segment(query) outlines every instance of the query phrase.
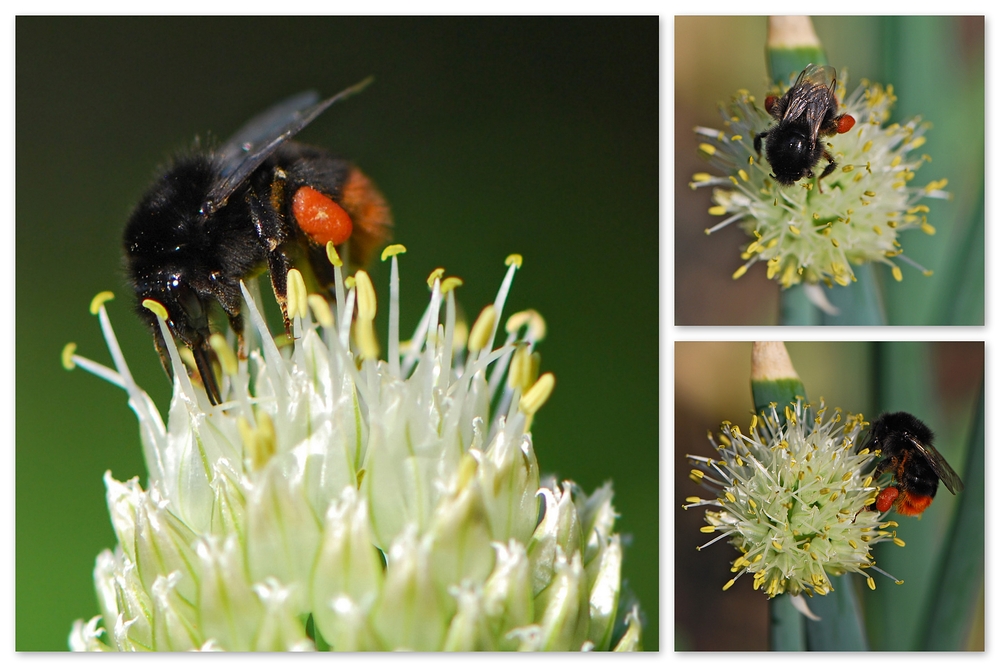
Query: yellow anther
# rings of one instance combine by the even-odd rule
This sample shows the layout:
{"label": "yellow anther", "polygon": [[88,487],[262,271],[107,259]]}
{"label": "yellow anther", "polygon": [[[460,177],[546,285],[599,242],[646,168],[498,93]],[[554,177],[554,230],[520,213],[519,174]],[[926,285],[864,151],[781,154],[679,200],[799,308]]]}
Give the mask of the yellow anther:
{"label": "yellow anther", "polygon": [[801,233],[800,229],[797,226],[793,225],[789,225],[789,229],[792,233],[796,235],[800,235]]}
{"label": "yellow anther", "polygon": [[522,254],[514,253],[507,256],[504,262],[505,266],[509,266],[513,265],[517,268],[520,269],[523,263],[523,259]]}
{"label": "yellow anther", "polygon": [[377,304],[375,291],[369,275],[363,270],[358,270],[355,275],[355,281],[357,294],[358,314],[358,318],[370,321],[374,320],[377,308]]}
{"label": "yellow anther", "polygon": [[701,497],[693,496],[692,497],[688,497],[684,500],[689,503],[697,503],[702,501]]}
{"label": "yellow anther", "polygon": [[848,543],[853,549],[857,549],[858,547],[857,543],[852,539],[850,539],[849,541],[848,539]]}
{"label": "yellow anther", "polygon": [[272,458],[276,450],[276,434],[273,421],[268,413],[262,411],[257,414],[257,428],[254,433],[254,448],[252,452],[252,459],[255,469],[260,469]]}
{"label": "yellow anther", "polygon": [[72,358],[76,351],[77,347],[76,343],[70,342],[65,345],[61,354],[61,358],[62,366],[67,370],[73,370],[76,366],[76,365]]}
{"label": "yellow anther", "polygon": [[555,380],[553,373],[549,372],[541,376],[528,391],[522,395],[519,404],[519,409],[524,413],[528,415],[533,415],[541,408],[551,395],[554,388]]}
{"label": "yellow anther", "polygon": [[741,277],[746,273],[748,269],[748,265],[744,265],[740,267],[733,273],[732,278],[735,280]]}
{"label": "yellow anther", "polygon": [[344,280],[344,284],[346,289],[351,289],[355,287],[356,281],[354,276],[347,276]]}
{"label": "yellow anther", "polygon": [[254,430],[245,416],[239,416],[236,423],[245,450],[251,454],[251,460],[256,449],[255,436]]}
{"label": "yellow anther", "polygon": [[903,278],[901,269],[897,266],[892,266],[892,274],[894,278],[897,282],[901,282]]}
{"label": "yellow anther", "polygon": [[727,210],[725,206],[713,206],[708,209],[708,214],[715,216],[720,216],[725,215]]}
{"label": "yellow anther", "polygon": [[536,379],[532,377],[532,365],[531,355],[528,351],[527,346],[519,346],[515,351],[509,368],[507,382],[509,387],[520,389],[523,393],[529,389]]}
{"label": "yellow anther", "polygon": [[700,532],[708,534],[708,533],[712,533],[716,530],[715,526],[709,525],[705,526],[700,527]]}
{"label": "yellow anther", "polygon": [[230,376],[235,376],[238,371],[238,364],[236,356],[223,335],[219,333],[212,333],[209,338],[209,344],[215,352],[224,373]]}
{"label": "yellow anther", "polygon": [[771,544],[774,549],[779,552],[783,550],[781,544],[777,541],[772,539]]}
{"label": "yellow anther", "polygon": [[698,182],[706,182],[712,179],[711,175],[707,173],[699,172],[701,173],[695,173],[692,177],[693,181]]}
{"label": "yellow anther", "polygon": [[330,328],[334,326],[334,321],[331,309],[326,299],[317,294],[312,294],[307,297],[307,302],[312,311],[314,319],[324,328]]}
{"label": "yellow anther", "polygon": [[862,152],[868,152],[871,148],[873,144],[873,140],[869,140],[864,144],[862,148]]}
{"label": "yellow anther", "polygon": [[381,257],[381,261],[385,261],[390,258],[399,254],[402,254],[406,252],[405,246],[401,244],[393,244],[386,247],[382,252]]}
{"label": "yellow anther", "polygon": [[287,277],[286,292],[287,299],[286,308],[289,319],[293,319],[296,317],[305,317],[308,312],[307,302],[308,294],[302,274],[296,269],[291,269],[288,273]]}
{"label": "yellow anther", "polygon": [[742,135],[736,134],[735,134],[731,137],[730,141],[737,142],[742,140]]}
{"label": "yellow anther", "polygon": [[379,352],[379,346],[374,331],[372,319],[364,319],[359,316],[355,323],[354,332],[355,340],[359,348],[361,359],[377,359]]}
{"label": "yellow anther", "polygon": [[845,473],[842,477],[842,481],[846,482],[850,480],[853,475],[853,473],[847,472],[849,473]]}
{"label": "yellow anther", "polygon": [[899,538],[894,536],[893,539],[894,544],[895,544],[900,547],[905,547],[905,543],[903,540]]}
{"label": "yellow anther", "polygon": [[97,315],[104,303],[114,299],[114,294],[110,291],[102,291],[93,297],[89,308],[91,315]]}
{"label": "yellow anther", "polygon": [[182,346],[178,348],[179,356],[186,367],[192,371],[198,371],[198,368],[192,350],[186,346]]}
{"label": "yellow anther", "polygon": [[540,341],[544,339],[547,331],[547,327],[544,318],[532,308],[512,314],[508,319],[505,325],[505,330],[510,334],[514,334],[523,326],[528,325],[528,338],[535,341]]}
{"label": "yellow anther", "polygon": [[843,172],[846,173],[853,171],[854,167],[853,165],[845,165],[842,169]]}
{"label": "yellow anther", "polygon": [[725,591],[729,589],[735,582],[735,578],[731,579],[724,585],[722,590]]}
{"label": "yellow anther", "polygon": [[877,194],[873,191],[868,190],[864,191],[864,195],[870,197],[875,197],[876,195]]}
{"label": "yellow anther", "polygon": [[922,146],[926,143],[926,136],[920,136],[913,140],[910,144],[910,149],[916,149]]}
{"label": "yellow anther", "polygon": [[483,309],[474,323],[469,337],[468,348],[471,352],[477,352],[482,349],[489,343],[489,339],[493,331],[496,317],[496,311],[494,305],[490,304]]}
{"label": "yellow anther", "polygon": [[872,590],[876,590],[876,586],[875,582],[873,578],[869,576],[868,578],[867,576],[867,583],[868,587]]}
{"label": "yellow anther", "polygon": [[715,154],[716,149],[713,145],[705,143],[701,143],[697,148],[707,155],[711,156]]}
{"label": "yellow anther", "polygon": [[470,481],[474,479],[478,465],[477,460],[467,452],[462,455],[460,460],[458,474],[458,488],[463,489],[467,487]]}
{"label": "yellow anther", "polygon": [[328,259],[333,266],[338,267],[342,267],[343,263],[332,241],[326,243],[326,252]]}
{"label": "yellow anther", "polygon": [[898,155],[890,162],[890,166],[894,168],[895,167],[899,166],[900,165],[902,161],[902,157]]}
{"label": "yellow anther", "polygon": [[141,305],[152,312],[158,317],[164,320],[168,320],[168,315],[164,306],[160,303],[152,299],[144,299]]}
{"label": "yellow anther", "polygon": [[696,469],[692,469],[689,476],[697,481],[699,481],[704,478],[704,472],[700,470]]}
{"label": "yellow anther", "polygon": [[461,278],[455,276],[451,276],[444,279],[441,284],[441,293],[445,294],[454,289],[464,284]]}
{"label": "yellow anther", "polygon": [[444,272],[444,268],[440,267],[433,270],[428,277],[427,284],[429,289],[433,289],[435,281],[442,279]]}
{"label": "yellow anther", "polygon": [[933,235],[936,233],[936,229],[925,220],[921,225],[921,230],[928,235]]}
{"label": "yellow anther", "polygon": [[727,499],[730,503],[734,503],[736,502],[736,498],[732,493],[727,491],[725,495]]}

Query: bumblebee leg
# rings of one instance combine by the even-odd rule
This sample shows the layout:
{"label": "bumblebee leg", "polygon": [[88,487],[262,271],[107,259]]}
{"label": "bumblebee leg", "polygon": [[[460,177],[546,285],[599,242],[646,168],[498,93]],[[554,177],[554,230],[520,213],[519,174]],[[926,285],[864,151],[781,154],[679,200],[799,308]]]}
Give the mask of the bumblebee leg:
{"label": "bumblebee leg", "polygon": [[267,262],[273,290],[282,314],[286,335],[291,335],[291,322],[287,309],[287,280],[288,272],[292,267],[290,258],[279,248],[268,254]]}
{"label": "bumblebee leg", "polygon": [[881,459],[872,472],[873,479],[876,480],[883,474],[890,471],[895,471],[898,466],[898,460],[894,457]]}
{"label": "bumblebee leg", "polygon": [[291,259],[281,247],[288,238],[288,233],[279,212],[274,209],[251,190],[247,195],[247,201],[250,207],[252,220],[257,230],[258,236],[266,248],[266,260],[275,297],[280,307],[287,336],[291,334],[291,323],[287,310],[287,275],[292,266]]}
{"label": "bumblebee leg", "polygon": [[190,348],[195,360],[195,363],[197,368],[211,405],[219,405],[222,401],[221,393],[211,360],[210,348],[207,341],[203,340]]}
{"label": "bumblebee leg", "polygon": [[837,168],[837,163],[831,154],[828,150],[824,150],[823,157],[827,159],[829,163],[825,168],[821,174],[819,178],[821,179],[833,172]]}
{"label": "bumblebee leg", "polygon": [[766,137],[769,131],[765,131],[755,135],[753,144],[759,160],[760,157],[762,141],[762,138]]}
{"label": "bumblebee leg", "polygon": [[236,335],[238,344],[238,358],[245,361],[248,357],[244,334],[244,321],[239,311],[235,313],[227,313],[229,322],[232,329]]}

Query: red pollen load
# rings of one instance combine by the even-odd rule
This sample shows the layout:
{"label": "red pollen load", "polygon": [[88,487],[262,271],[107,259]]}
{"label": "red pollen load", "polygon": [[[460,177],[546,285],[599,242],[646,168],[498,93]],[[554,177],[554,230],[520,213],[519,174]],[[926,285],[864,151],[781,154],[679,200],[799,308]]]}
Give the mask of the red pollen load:
{"label": "red pollen load", "polygon": [[852,116],[845,114],[839,118],[837,126],[837,132],[841,134],[845,133],[852,129],[855,124],[855,120]]}
{"label": "red pollen load", "polygon": [[895,487],[887,487],[881,491],[877,497],[875,504],[876,508],[879,512],[885,512],[891,509],[899,494],[899,490]]}
{"label": "red pollen load", "polygon": [[324,247],[329,241],[336,245],[342,244],[350,237],[353,230],[353,224],[349,215],[341,206],[325,195],[309,186],[304,186],[294,194],[292,204],[292,211],[298,225],[312,240]]}

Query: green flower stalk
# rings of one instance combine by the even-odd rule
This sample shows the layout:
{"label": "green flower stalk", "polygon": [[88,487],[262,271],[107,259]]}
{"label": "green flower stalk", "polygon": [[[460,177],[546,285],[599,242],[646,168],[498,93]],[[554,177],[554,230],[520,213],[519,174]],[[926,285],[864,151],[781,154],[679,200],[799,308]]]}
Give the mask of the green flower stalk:
{"label": "green flower stalk", "polygon": [[[852,129],[824,140],[839,167],[820,181],[806,178],[791,186],[781,188],[773,178],[763,150],[759,157],[754,148],[754,137],[775,122],[748,91],[740,90],[728,105],[720,107],[724,129],[694,128],[703,140],[698,150],[721,175],[694,173],[691,188],[714,187],[711,214],[725,219],[705,231],[708,235],[736,222],[753,238],[742,253],[743,265],[732,275],[735,280],[760,261],[766,265],[768,278],[778,281],[784,289],[804,282],[811,299],[826,310],[830,311],[817,285],[845,286],[856,280],[852,266],[874,261],[888,265],[897,282],[904,277],[897,260],[909,262],[927,276],[932,273],[905,256],[898,238],[901,232],[915,228],[934,235],[935,229],[927,220],[926,198],[948,198],[946,178],[917,187],[912,184],[917,170],[931,158],[920,151],[929,125],[919,118],[884,126],[896,98],[891,87],[864,81],[845,99],[846,69],[837,72],[838,113],[848,113],[857,121]],[[778,95],[790,87],[791,77]]]}
{"label": "green flower stalk", "polygon": [[[570,482],[542,484],[529,424],[555,386],[550,372],[539,376],[536,344],[544,335],[544,321],[531,310],[508,318],[504,344],[494,346],[505,299],[521,259],[513,255],[498,295],[468,331],[456,316],[455,290],[462,282],[437,271],[430,278],[431,300],[409,345],[399,341],[398,245],[382,254],[391,259],[388,358],[380,361],[373,325],[377,306],[374,288],[363,270],[345,279],[334,252],[337,304],[307,293],[300,274],[289,273],[288,311],[293,320],[294,343],[279,350],[261,317],[255,297],[244,287],[249,334],[255,332],[260,344],[248,341],[249,359],[238,359],[231,340],[215,334],[211,342],[221,365],[223,403],[214,407],[188,373],[160,312],[159,322],[173,363],[174,390],[166,426],[147,394],[135,385],[116,340],[101,295],[93,303],[115,363],[114,371],[65,349],[63,364],[81,366],[124,388],[138,417],[149,480],[145,490],[136,478],[121,483],[106,473],[107,501],[118,544],[98,556],[94,574],[101,615],[75,624],[69,639],[73,650],[570,650],[611,648],[619,606],[621,550],[609,483],[589,496]],[[634,650],[641,646],[637,608],[625,617],[615,649]]]}
{"label": "green flower stalk", "polygon": [[717,439],[709,433],[709,439],[722,457],[717,460],[688,454],[695,483],[712,485],[715,498],[689,497],[684,508],[707,506],[720,508],[707,511],[702,532],[718,535],[698,550],[725,538],[741,553],[731,565],[735,576],[722,587],[727,591],[743,574],[752,574],[753,586],[772,598],[783,593],[824,595],[835,588],[831,578],[851,571],[863,575],[873,590],[876,582],[866,571],[872,569],[900,582],[875,566],[871,546],[887,540],[905,546],[892,529],[898,524],[883,520],[878,512],[865,510],[875,501],[878,489],[870,475],[861,474],[878,456],[867,448],[856,451],[857,438],[866,425],[861,415],[844,415],[838,408],[830,418],[822,402],[817,410],[799,400],[785,407],[783,416],[774,404],[759,416],[754,414],[747,435],[736,425],[724,421]]}

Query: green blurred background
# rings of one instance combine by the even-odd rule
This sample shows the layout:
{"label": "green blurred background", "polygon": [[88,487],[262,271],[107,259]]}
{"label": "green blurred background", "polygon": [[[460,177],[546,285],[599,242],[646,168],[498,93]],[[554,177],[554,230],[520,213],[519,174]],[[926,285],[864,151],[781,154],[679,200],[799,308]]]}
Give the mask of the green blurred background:
{"label": "green blurred background", "polygon": [[[862,78],[893,85],[897,100],[889,124],[919,115],[933,124],[923,148],[934,160],[917,170],[914,185],[946,177],[953,200],[923,200],[931,209],[927,219],[938,231],[933,237],[911,230],[899,236],[907,255],[936,273],[928,279],[908,264],[902,264],[904,280],[897,284],[879,264],[876,274],[884,286],[887,323],[912,325],[983,324],[984,299],[985,39],[984,17],[816,16],[812,21],[832,66],[848,69],[847,91],[853,91]],[[674,186],[675,190],[675,325],[766,325],[779,323],[779,284],[766,279],[764,266],[754,266],[737,281],[730,276],[742,263],[739,250],[751,240],[736,224],[707,237],[703,231],[721,220],[708,215],[712,188],[689,189],[692,173],[710,170],[698,153],[694,126],[722,128],[718,105],[731,99],[738,89],[747,89],[761,101],[769,86],[764,51],[768,18],[763,16],[680,16],[675,18]]]}
{"label": "green blurred background", "polygon": [[[659,560],[658,351],[658,151],[659,23],[655,17],[617,18],[16,18],[16,649],[64,650],[72,621],[98,613],[91,573],[97,552],[114,544],[101,476],[109,468],[118,480],[145,475],[135,421],[122,391],[83,372],[66,373],[59,364],[60,349],[72,339],[84,356],[111,363],[87,303],[98,290],[112,289],[119,297],[108,309],[135,377],[163,410],[170,390],[148,336],[131,311],[120,263],[120,234],[128,213],[165,157],[188,146],[196,134],[224,139],[252,115],[293,92],[313,88],[326,96],[373,73],[377,81],[361,95],[324,113],[300,138],[352,157],[379,185],[395,210],[397,240],[409,248],[402,260],[402,331],[412,330],[425,303],[424,279],[437,265],[466,280],[458,295],[471,318],[494,297],[511,251],[525,255],[506,313],[533,306],[546,317],[550,334],[541,347],[543,368],[557,374],[557,390],[533,427],[542,472],[572,478],[590,491],[612,478],[626,546],[623,575],[645,613],[644,646],[658,650]],[[387,285],[387,270],[378,266],[372,275],[380,291]]]}
{"label": "green blurred background", "polygon": [[[858,589],[857,598],[866,610],[866,628],[870,649],[899,651],[919,649],[927,602],[942,573],[935,571],[944,548],[947,528],[962,500],[974,497],[984,482],[969,475],[967,445],[984,377],[984,346],[983,342],[788,342],[786,348],[813,404],[824,398],[826,405],[865,415],[868,422],[883,411],[907,410],[926,422],[935,434],[935,446],[963,479],[966,488],[960,499],[941,486],[931,507],[919,518],[890,515],[907,547],[877,545],[875,555],[879,566],[906,582],[900,586],[877,574],[875,592],[868,589],[859,575],[834,580]],[[687,496],[709,497],[712,487],[691,482],[685,454],[717,457],[705,434],[710,431],[717,434],[721,421],[729,420],[746,431],[754,407],[749,386],[751,342],[679,342],[675,344],[675,423],[673,511],[675,521],[674,576],[675,649],[679,650],[736,651],[768,650],[768,603],[766,595],[753,589],[751,577],[743,577],[726,592],[721,588],[733,575],[729,568],[738,553],[723,540],[699,552],[695,549],[712,538],[698,531],[705,523],[703,508],[681,509]],[[984,639],[984,602],[981,596],[965,620],[969,649],[982,650]],[[983,590],[980,570],[979,591]]]}

